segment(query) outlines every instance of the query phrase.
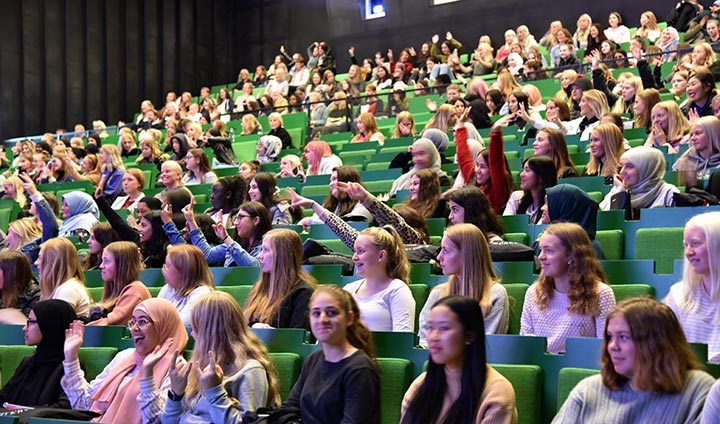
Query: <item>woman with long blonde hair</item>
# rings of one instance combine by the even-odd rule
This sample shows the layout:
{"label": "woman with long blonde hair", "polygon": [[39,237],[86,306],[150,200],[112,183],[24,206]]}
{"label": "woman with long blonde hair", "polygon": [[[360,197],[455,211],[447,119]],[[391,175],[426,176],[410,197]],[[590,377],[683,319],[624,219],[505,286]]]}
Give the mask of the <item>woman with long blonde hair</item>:
{"label": "woman with long blonde hair", "polygon": [[262,273],[250,292],[244,310],[245,316],[251,326],[282,328],[302,328],[309,329],[308,314],[308,304],[316,283],[316,279],[302,269],[302,245],[299,235],[294,231],[287,229],[273,229],[265,234],[262,241],[262,248],[259,259],[261,264]]}
{"label": "woman with long blonde hair", "polygon": [[668,153],[678,153],[681,144],[687,143],[690,126],[689,122],[678,105],[675,101],[668,100],[657,103],[652,109],[651,116],[651,130],[646,141],[645,146],[668,146]]}
{"label": "woman with long blonde hair", "polygon": [[54,299],[64,300],[72,306],[78,316],[87,316],[91,302],[90,297],[84,282],[84,275],[75,246],[68,239],[57,237],[44,242],[41,246],[39,254],[35,264],[39,272],[39,278],[41,293],[41,300]]}
{"label": "woman with long blonde hair", "polygon": [[9,223],[8,231],[6,236],[7,246],[9,250],[23,252],[33,263],[36,258],[38,246],[34,242],[42,236],[42,231],[37,221],[31,217],[16,220]]}
{"label": "woman with long blonde hair", "polygon": [[441,248],[438,260],[444,275],[448,276],[448,281],[433,288],[420,314],[419,327],[420,346],[427,346],[427,324],[432,306],[440,299],[447,296],[456,295],[469,297],[477,301],[483,312],[484,329],[486,334],[503,334],[507,333],[509,322],[509,304],[507,292],[494,270],[488,244],[485,236],[481,230],[473,224],[460,223],[453,225],[446,230],[441,243]]}
{"label": "woman with long blonde hair", "polygon": [[265,346],[250,329],[240,307],[230,294],[218,291],[200,297],[193,309],[190,324],[195,342],[192,356],[188,362],[176,351],[174,355],[174,367],[169,371],[171,396],[165,405],[162,422],[241,422],[243,413],[247,411],[254,411],[262,407],[272,407],[280,404],[279,384],[274,365]]}
{"label": "woman with long blonde hair", "polygon": [[590,160],[583,171],[582,176],[602,176],[606,177],[614,175],[618,173],[621,167],[620,158],[624,149],[624,140],[621,130],[614,124],[607,123],[599,125],[593,129],[590,138]]}
{"label": "woman with long blonde hair", "polygon": [[5,196],[17,202],[22,210],[29,209],[29,203],[27,198],[24,192],[23,185],[23,181],[17,176],[10,176],[4,181],[3,185]]}
{"label": "woman with long blonde hair", "polygon": [[638,36],[646,39],[652,43],[656,42],[660,36],[661,32],[661,28],[658,24],[656,15],[651,11],[646,11],[641,14],[640,19],[640,25],[635,34],[636,38]]}
{"label": "woman with long blonde hair", "polygon": [[101,194],[104,196],[109,197],[111,201],[122,192],[122,178],[125,172],[123,162],[120,154],[120,150],[114,145],[106,144],[101,147],[99,155],[99,161],[101,164],[101,177],[96,190],[96,194]]}
{"label": "woman with long blonde hair", "polygon": [[392,138],[394,139],[406,137],[414,137],[417,133],[416,131],[414,118],[411,112],[407,111],[403,111],[398,114],[396,118],[396,122],[395,126],[393,130]]}

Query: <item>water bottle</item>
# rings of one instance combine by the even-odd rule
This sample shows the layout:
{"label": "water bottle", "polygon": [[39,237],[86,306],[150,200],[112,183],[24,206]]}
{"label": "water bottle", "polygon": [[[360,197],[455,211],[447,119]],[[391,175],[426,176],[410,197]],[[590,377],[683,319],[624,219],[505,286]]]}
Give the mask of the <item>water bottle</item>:
{"label": "water bottle", "polygon": [[233,143],[235,140],[234,128],[230,128],[229,135],[230,142]]}

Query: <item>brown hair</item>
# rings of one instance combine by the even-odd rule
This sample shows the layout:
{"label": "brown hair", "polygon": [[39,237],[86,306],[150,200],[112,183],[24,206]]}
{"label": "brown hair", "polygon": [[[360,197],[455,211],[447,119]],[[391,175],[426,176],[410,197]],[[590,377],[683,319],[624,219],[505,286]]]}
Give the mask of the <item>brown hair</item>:
{"label": "brown hair", "polygon": [[16,300],[30,287],[33,277],[29,261],[25,255],[18,251],[13,251],[5,250],[0,253],[0,269],[2,272],[4,281],[1,292],[2,296],[2,302],[5,308],[14,308]]}
{"label": "brown hair", "polygon": [[538,133],[543,132],[546,134],[552,151],[551,156],[553,162],[557,170],[557,178],[561,178],[564,172],[567,167],[574,167],[574,163],[570,157],[564,135],[560,130],[551,127],[548,127],[538,130]]}
{"label": "brown hair", "polygon": [[320,293],[326,293],[334,297],[339,303],[341,308],[345,314],[352,313],[354,318],[352,322],[347,328],[346,338],[349,343],[356,348],[364,351],[366,355],[373,358],[375,353],[371,333],[361,319],[360,310],[356,302],[350,293],[335,285],[328,284],[318,287],[314,292],[310,300],[310,308],[313,301]]}
{"label": "brown hair", "polygon": [[429,169],[424,169],[415,173],[411,179],[416,176],[419,180],[420,188],[416,200],[412,200],[409,196],[404,203],[408,206],[414,209],[425,218],[431,217],[437,207],[440,197],[440,186],[439,179],[436,173]]}
{"label": "brown hair", "polygon": [[207,262],[203,253],[199,248],[193,245],[183,244],[168,246],[167,250],[166,261],[181,270],[181,279],[178,283],[177,293],[181,296],[187,296],[196,288],[205,285],[214,290],[213,276],[208,267]]}
{"label": "brown hair", "polygon": [[112,255],[115,263],[115,273],[110,281],[105,282],[102,299],[99,303],[106,309],[113,309],[121,292],[125,287],[133,282],[138,280],[139,275],[143,268],[143,259],[139,249],[135,243],[124,241],[117,241],[107,245],[102,252]]}

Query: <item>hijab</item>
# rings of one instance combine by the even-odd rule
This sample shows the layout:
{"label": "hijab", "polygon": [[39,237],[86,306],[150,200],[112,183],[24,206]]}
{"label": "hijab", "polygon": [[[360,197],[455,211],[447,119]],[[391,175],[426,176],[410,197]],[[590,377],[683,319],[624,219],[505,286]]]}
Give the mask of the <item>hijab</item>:
{"label": "hijab", "polygon": [[631,204],[633,209],[639,209],[649,207],[660,194],[665,186],[668,185],[663,179],[666,168],[666,161],[662,152],[656,148],[643,146],[638,146],[627,151],[620,157],[633,164],[639,175],[639,181],[634,187],[630,188],[631,194]]}
{"label": "hijab", "polygon": [[60,397],[65,397],[60,383],[63,373],[62,362],[64,358],[64,351],[65,331],[76,318],[75,312],[71,305],[62,300],[52,299],[39,302],[33,308],[42,339],[36,348],[35,353],[22,361],[9,381],[0,391],[0,402],[7,402],[30,406],[40,406],[56,404]]}
{"label": "hijab", "polygon": [[[141,422],[140,408],[137,402],[137,397],[140,391],[139,383],[142,373],[140,369],[145,357],[136,352],[116,364],[93,397],[93,403],[90,409],[96,412],[105,413],[99,418],[103,422],[114,422],[137,423]],[[170,352],[155,365],[153,375],[155,386],[160,387],[172,364],[172,350],[182,353],[186,346],[188,339],[188,335],[177,310],[173,304],[167,300],[159,298],[151,298],[140,303],[135,309],[144,312],[149,316],[158,335],[158,345],[162,345],[169,338],[175,338]],[[138,371],[127,384],[122,385],[125,376],[138,367]]]}
{"label": "hijab", "polygon": [[656,45],[662,50],[664,54],[663,56],[665,61],[669,60],[670,53],[669,52],[670,50],[674,50],[679,42],[679,35],[678,30],[672,27],[668,27],[663,31],[668,31],[671,36],[669,41],[665,43],[663,42],[661,37],[657,40]]}
{"label": "hijab", "polygon": [[59,227],[58,236],[63,237],[73,235],[74,230],[82,229],[91,232],[93,226],[98,222],[99,216],[99,210],[94,200],[89,194],[79,191],[67,193],[62,196],[62,201],[67,203],[69,212],[71,216],[66,218]]}
{"label": "hijab", "polygon": [[431,164],[426,168],[420,168],[413,164],[413,167],[407,172],[394,181],[390,191],[390,195],[394,195],[397,191],[407,189],[410,187],[410,182],[413,175],[422,169],[429,169],[435,172],[439,178],[447,175],[441,168],[441,158],[439,153],[433,142],[427,138],[421,138],[412,143],[412,150],[416,149],[424,151],[428,156],[428,162]]}
{"label": "hijab", "polygon": [[560,184],[546,189],[547,203],[548,213],[552,223],[561,222],[571,222],[576,223],[583,227],[591,240],[595,239],[597,224],[597,213],[599,206],[597,202],[586,194],[582,189],[570,184]]}
{"label": "hijab", "polygon": [[258,155],[257,159],[261,164],[273,162],[277,161],[277,157],[282,148],[282,141],[279,137],[271,135],[268,135],[260,137],[259,142],[264,148],[265,152],[263,155]]}

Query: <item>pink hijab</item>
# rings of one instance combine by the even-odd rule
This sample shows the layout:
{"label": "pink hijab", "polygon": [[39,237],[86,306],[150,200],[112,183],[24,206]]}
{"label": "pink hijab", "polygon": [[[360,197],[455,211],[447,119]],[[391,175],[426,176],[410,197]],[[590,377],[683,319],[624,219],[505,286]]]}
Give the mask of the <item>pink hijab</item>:
{"label": "pink hijab", "polygon": [[[93,397],[91,410],[104,414],[96,420],[104,422],[142,423],[140,409],[136,399],[140,391],[139,387],[140,371],[126,384],[121,388],[121,384],[126,375],[142,365],[144,357],[135,352],[113,369]],[[140,303],[135,309],[145,312],[151,319],[159,337],[158,345],[162,345],[168,338],[174,338],[174,345],[171,349],[181,352],[185,349],[188,339],[188,335],[177,310],[173,304],[165,299],[151,298]],[[154,369],[153,376],[156,387],[160,387],[171,366],[172,355],[169,354],[158,362]]]}

